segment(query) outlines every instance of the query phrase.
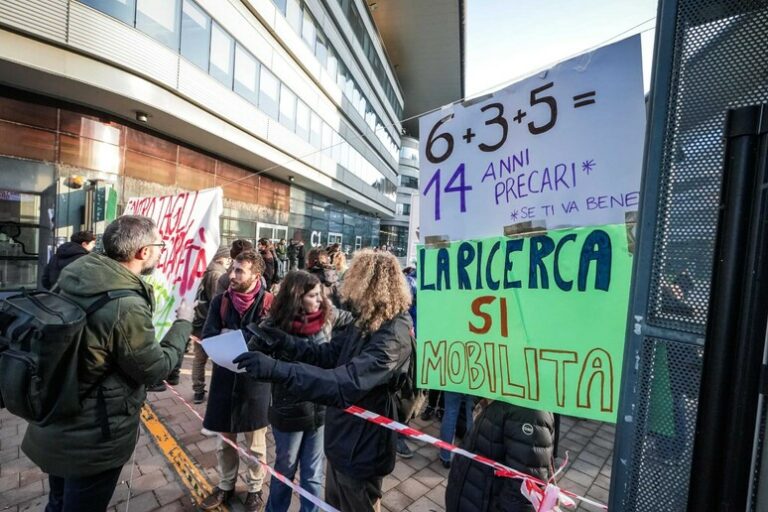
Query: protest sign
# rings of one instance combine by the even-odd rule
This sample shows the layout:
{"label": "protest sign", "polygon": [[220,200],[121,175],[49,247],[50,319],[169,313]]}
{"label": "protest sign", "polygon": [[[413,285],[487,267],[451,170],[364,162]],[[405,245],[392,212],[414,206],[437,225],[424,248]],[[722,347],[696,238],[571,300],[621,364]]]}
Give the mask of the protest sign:
{"label": "protest sign", "polygon": [[628,250],[626,226],[619,224],[552,231],[528,237],[497,237],[453,243],[443,248],[419,248],[418,303],[419,327],[417,349],[419,384],[425,388],[443,389],[512,402],[527,407],[615,423],[621,370],[632,258]]}
{"label": "protest sign", "polygon": [[637,211],[644,136],[645,113],[639,36],[635,36],[561,63],[549,70],[521,81],[485,97],[442,109],[420,118],[420,234],[429,244],[430,236],[451,241],[502,235],[509,226],[524,222],[545,229],[619,223],[624,222],[626,212]]}
{"label": "protest sign", "polygon": [[216,188],[159,197],[130,198],[124,212],[127,215],[142,215],[152,218],[157,224],[166,246],[154,271],[146,280],[153,285],[155,297],[155,309],[153,321],[157,338],[161,340],[175,319],[175,311],[182,297],[190,302],[194,301],[198,285],[211,259],[217,251],[220,241],[219,219],[223,208],[222,189]]}

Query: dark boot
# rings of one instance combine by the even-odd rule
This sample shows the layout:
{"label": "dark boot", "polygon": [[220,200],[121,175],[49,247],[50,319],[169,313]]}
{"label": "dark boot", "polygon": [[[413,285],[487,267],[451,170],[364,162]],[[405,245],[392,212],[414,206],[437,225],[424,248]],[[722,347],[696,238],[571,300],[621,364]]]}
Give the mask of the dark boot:
{"label": "dark boot", "polygon": [[263,501],[262,490],[257,492],[248,492],[244,505],[244,507],[247,512],[263,512],[265,505],[264,499]]}
{"label": "dark boot", "polygon": [[201,510],[211,510],[216,508],[229,501],[234,493],[234,490],[225,491],[220,489],[219,487],[214,487],[212,494],[205,498],[200,505]]}

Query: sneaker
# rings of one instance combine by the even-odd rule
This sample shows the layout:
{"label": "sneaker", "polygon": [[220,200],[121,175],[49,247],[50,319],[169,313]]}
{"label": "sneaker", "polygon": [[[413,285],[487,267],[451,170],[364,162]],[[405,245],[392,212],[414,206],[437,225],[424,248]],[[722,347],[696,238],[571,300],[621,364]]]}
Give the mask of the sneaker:
{"label": "sneaker", "polygon": [[229,501],[235,491],[231,490],[225,491],[216,486],[213,490],[212,494],[205,498],[200,505],[201,510],[211,510],[216,508]]}
{"label": "sneaker", "polygon": [[147,386],[146,391],[151,392],[162,392],[167,390],[167,386],[163,383],[162,382],[160,383],[149,386]]}
{"label": "sneaker", "polygon": [[208,437],[214,437],[218,434],[205,428],[202,428],[201,430],[201,434]]}
{"label": "sneaker", "polygon": [[265,506],[265,502],[262,495],[262,490],[257,492],[248,492],[244,505],[245,510],[248,512],[262,512]]}
{"label": "sneaker", "polygon": [[195,392],[193,396],[193,403],[196,404],[202,404],[205,400],[205,391],[201,391],[203,392]]}
{"label": "sneaker", "polygon": [[440,421],[442,421],[444,414],[444,410],[440,408],[438,409],[436,409],[435,414],[436,419]]}
{"label": "sneaker", "polygon": [[431,406],[427,406],[425,410],[421,413],[420,418],[423,421],[428,421],[433,417],[435,413],[435,409]]}
{"label": "sneaker", "polygon": [[404,439],[398,438],[396,447],[396,451],[398,455],[405,459],[411,459],[414,455],[413,451],[410,449]]}

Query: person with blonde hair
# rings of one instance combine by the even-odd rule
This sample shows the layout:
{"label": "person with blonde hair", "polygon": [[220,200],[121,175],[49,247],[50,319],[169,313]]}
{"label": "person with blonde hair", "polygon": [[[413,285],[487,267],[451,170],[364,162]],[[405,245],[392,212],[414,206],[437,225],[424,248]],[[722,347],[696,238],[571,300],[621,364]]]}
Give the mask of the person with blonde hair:
{"label": "person with blonde hair", "polygon": [[335,253],[332,262],[334,267],[339,278],[342,279],[348,268],[347,258],[344,252],[340,251]]}
{"label": "person with blonde hair", "polygon": [[273,329],[248,326],[253,335],[249,343],[251,351],[240,355],[234,361],[253,378],[278,383],[297,397],[329,406],[326,410],[324,444],[328,463],[325,500],[343,512],[374,511],[380,508],[383,478],[394,469],[397,433],[347,414],[343,410],[352,405],[389,417],[396,417],[395,395],[405,381],[411,359],[413,326],[408,310],[411,302],[411,294],[396,258],[392,254],[363,250],[358,252],[345,276],[341,291],[343,302],[355,315],[355,322],[335,334],[330,343],[320,344]]}

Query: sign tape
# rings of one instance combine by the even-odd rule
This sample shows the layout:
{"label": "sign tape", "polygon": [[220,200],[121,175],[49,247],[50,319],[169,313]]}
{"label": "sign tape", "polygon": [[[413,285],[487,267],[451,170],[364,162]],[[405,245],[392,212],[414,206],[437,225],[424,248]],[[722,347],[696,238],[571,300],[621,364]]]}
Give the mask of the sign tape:
{"label": "sign tape", "polygon": [[[270,475],[289,487],[295,492],[312,503],[323,511],[330,512],[340,512],[339,510],[324,502],[283,475],[267,464],[251,454],[234,442],[217,433],[220,438],[239,452],[247,460],[261,464]],[[164,381],[169,390],[203,423],[203,418],[176,390],[173,386]]]}

